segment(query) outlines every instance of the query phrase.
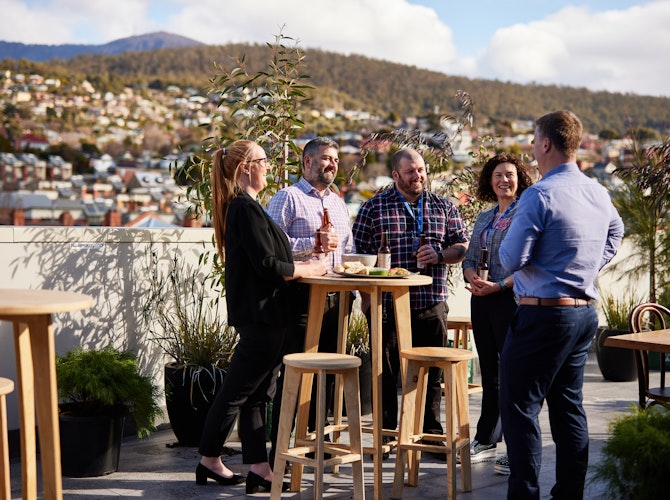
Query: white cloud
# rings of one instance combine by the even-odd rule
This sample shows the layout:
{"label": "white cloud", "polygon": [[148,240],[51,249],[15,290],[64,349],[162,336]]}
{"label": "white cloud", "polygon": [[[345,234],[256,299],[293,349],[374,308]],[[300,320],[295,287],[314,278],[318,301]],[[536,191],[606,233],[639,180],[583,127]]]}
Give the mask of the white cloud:
{"label": "white cloud", "polygon": [[315,48],[347,54],[356,53],[370,57],[426,67],[447,66],[455,57],[456,53],[450,29],[440,21],[432,9],[410,4],[403,0],[285,0],[281,2],[274,0],[261,0],[238,3],[221,8],[221,2],[217,0],[202,0],[196,5],[190,3],[170,20],[170,30],[207,43],[218,44],[229,42],[252,41],[261,43],[269,41],[279,32],[279,27],[285,25],[285,34],[299,40],[304,48]]}
{"label": "white cloud", "polygon": [[670,2],[660,1],[623,10],[594,13],[585,7],[568,7],[542,20],[498,30],[490,40],[486,54],[479,62],[477,75],[525,83],[557,84],[601,90],[670,96],[670,68],[667,64],[667,52],[670,47]]}
{"label": "white cloud", "polygon": [[[314,48],[343,53],[355,53],[458,75],[528,83],[566,85],[593,89],[670,96],[670,65],[665,64],[670,43],[670,0],[658,0],[625,9],[593,12],[587,7],[567,7],[544,17],[538,8],[538,20],[500,28],[492,34],[483,31],[481,37],[491,37],[484,55],[464,57],[458,54],[451,28],[432,9],[399,0],[250,0],[243,1],[194,0],[0,0],[0,40],[50,44],[73,43],[104,43],[120,38],[162,30],[183,35],[208,44],[223,44],[231,42],[269,43],[284,25],[284,34],[298,40],[303,48]],[[480,29],[477,17],[472,17],[472,30]],[[497,16],[492,7],[481,15]],[[499,2],[499,9],[506,9],[505,2]],[[544,4],[550,10],[552,2]]]}

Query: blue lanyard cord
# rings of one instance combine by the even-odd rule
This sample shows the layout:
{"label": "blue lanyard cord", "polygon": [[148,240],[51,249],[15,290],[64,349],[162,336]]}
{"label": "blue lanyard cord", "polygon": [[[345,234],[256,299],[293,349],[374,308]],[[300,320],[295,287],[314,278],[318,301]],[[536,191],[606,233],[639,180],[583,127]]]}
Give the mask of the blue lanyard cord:
{"label": "blue lanyard cord", "polygon": [[[499,209],[499,205],[496,205],[493,218],[492,219],[486,230],[486,237],[485,239],[487,248],[489,245],[489,239],[491,231],[494,225],[494,221],[496,221],[496,215]],[[511,205],[508,207],[498,220],[506,218],[510,212],[515,206],[519,198],[515,198]]]}
{"label": "blue lanyard cord", "polygon": [[411,206],[400,192],[396,189],[397,194],[401,199],[410,216],[414,219],[416,232],[415,236],[420,236],[423,232],[423,202],[424,198],[422,193],[418,201],[418,212],[419,213],[415,214]]}

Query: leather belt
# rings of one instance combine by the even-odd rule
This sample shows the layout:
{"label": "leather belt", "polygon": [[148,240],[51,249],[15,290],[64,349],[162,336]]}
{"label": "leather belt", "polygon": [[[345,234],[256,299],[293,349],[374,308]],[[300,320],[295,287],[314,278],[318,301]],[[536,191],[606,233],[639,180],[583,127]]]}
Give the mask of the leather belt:
{"label": "leather belt", "polygon": [[543,306],[586,306],[590,304],[590,300],[569,297],[555,298],[522,297],[520,297],[519,302],[520,305]]}

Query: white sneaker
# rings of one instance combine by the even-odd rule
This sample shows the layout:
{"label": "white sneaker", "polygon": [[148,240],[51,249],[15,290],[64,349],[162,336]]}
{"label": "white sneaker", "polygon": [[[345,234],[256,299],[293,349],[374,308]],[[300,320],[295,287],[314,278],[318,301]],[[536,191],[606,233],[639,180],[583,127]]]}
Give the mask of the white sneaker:
{"label": "white sneaker", "polygon": [[[496,456],[496,444],[482,444],[477,441],[473,441],[470,448],[470,460],[472,464],[490,461],[494,460]],[[460,463],[460,460],[457,462]]]}
{"label": "white sneaker", "polygon": [[497,474],[504,475],[510,475],[510,469],[508,455],[504,454],[497,458],[494,466],[494,470]]}

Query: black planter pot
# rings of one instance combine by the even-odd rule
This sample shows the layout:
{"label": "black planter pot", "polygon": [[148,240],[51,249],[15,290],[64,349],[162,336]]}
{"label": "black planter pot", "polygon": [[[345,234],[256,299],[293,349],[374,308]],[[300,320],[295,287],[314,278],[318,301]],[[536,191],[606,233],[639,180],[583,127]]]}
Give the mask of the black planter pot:
{"label": "black planter pot", "polygon": [[121,411],[113,415],[87,416],[79,415],[75,412],[70,412],[64,407],[59,415],[61,450],[61,463],[63,475],[67,477],[93,477],[106,475],[117,471],[124,426],[125,416]]}
{"label": "black planter pot", "polygon": [[168,363],[165,367],[164,376],[166,404],[170,424],[180,446],[198,447],[207,414],[216,395],[223,382],[225,374],[224,370],[189,366],[179,366],[174,363]]}
{"label": "black planter pot", "polygon": [[634,354],[633,350],[615,347],[604,346],[605,339],[610,336],[619,335],[630,333],[626,330],[599,328],[596,337],[596,353],[598,365],[604,378],[607,380],[617,382],[626,382],[636,380],[637,376],[637,371]]}

